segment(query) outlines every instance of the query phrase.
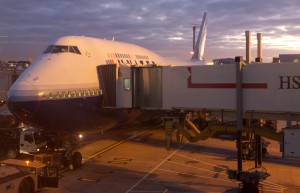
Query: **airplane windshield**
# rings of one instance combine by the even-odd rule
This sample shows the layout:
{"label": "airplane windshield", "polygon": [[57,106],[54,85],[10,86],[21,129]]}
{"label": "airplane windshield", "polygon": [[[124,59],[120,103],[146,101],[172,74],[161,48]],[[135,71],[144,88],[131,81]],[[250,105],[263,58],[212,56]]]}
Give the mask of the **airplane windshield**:
{"label": "airplane windshield", "polygon": [[43,53],[62,53],[66,52],[78,54],[82,54],[81,53],[78,48],[77,46],[73,46],[57,45],[49,45]]}

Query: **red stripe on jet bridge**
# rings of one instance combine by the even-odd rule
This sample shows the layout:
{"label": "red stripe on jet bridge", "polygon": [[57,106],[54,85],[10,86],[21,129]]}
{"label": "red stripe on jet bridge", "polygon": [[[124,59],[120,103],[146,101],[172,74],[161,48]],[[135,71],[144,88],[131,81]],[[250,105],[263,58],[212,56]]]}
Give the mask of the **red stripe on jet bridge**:
{"label": "red stripe on jet bridge", "polygon": [[[191,76],[189,76],[188,79],[188,88],[207,88],[218,89],[216,88],[225,89],[229,89],[236,88],[236,83],[192,83],[191,78]],[[267,83],[242,83],[242,88],[247,89],[267,89],[268,87]],[[191,69],[192,68],[188,67],[188,70],[191,74]]]}

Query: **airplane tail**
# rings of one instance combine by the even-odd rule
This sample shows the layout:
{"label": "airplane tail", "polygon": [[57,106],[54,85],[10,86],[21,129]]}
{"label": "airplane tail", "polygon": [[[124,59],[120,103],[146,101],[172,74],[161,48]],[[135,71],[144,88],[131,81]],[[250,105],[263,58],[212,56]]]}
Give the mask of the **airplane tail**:
{"label": "airplane tail", "polygon": [[198,36],[196,44],[194,53],[191,59],[191,60],[196,61],[203,61],[204,59],[204,52],[206,39],[207,31],[207,19],[206,17],[207,13],[205,12],[203,17],[202,22]]}

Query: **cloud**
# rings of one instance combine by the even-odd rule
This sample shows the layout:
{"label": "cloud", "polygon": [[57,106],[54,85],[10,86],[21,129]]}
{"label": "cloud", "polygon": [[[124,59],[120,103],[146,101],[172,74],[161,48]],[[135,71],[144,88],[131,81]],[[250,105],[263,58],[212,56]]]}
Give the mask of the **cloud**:
{"label": "cloud", "polygon": [[[0,5],[0,40],[1,56],[5,58],[23,56],[28,57],[35,57],[50,43],[61,36],[72,35],[82,35],[109,39],[114,37],[118,40],[138,44],[155,51],[164,56],[172,56],[171,51],[176,57],[189,58],[192,47],[192,24],[200,24],[204,12],[208,12],[208,34],[205,54],[207,59],[219,58],[220,56],[231,57],[241,54],[245,44],[244,30],[252,31],[253,40],[255,43],[255,32],[263,32],[264,49],[272,49],[268,53],[277,56],[283,48],[290,49],[294,51],[300,48],[295,42],[299,41],[299,28],[300,12],[297,8],[300,4],[299,0],[268,0],[264,1],[254,0],[203,0],[199,1],[187,0],[158,0],[154,1],[140,0],[91,0],[87,1],[79,0],[60,0],[42,1],[30,0],[25,1],[17,0],[1,0]],[[7,54],[11,52],[15,54]]]}

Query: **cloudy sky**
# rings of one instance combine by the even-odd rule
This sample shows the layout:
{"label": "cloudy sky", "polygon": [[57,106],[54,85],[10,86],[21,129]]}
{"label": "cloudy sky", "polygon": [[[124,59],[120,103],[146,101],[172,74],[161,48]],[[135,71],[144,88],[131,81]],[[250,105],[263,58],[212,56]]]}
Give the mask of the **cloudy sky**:
{"label": "cloudy sky", "polygon": [[192,48],[192,25],[201,23],[203,14],[207,11],[208,21],[208,34],[206,43],[205,56],[207,61],[217,58],[232,57],[241,55],[245,57],[245,30],[250,30],[252,34],[252,58],[256,58],[256,32],[263,32],[263,53],[264,61],[270,61],[272,57],[276,57],[280,54],[287,53],[300,53],[300,0],[294,0],[22,0],[0,0],[0,60],[26,60],[30,58],[34,59],[52,42],[59,37],[69,35],[82,35],[110,39],[114,36],[116,40],[137,44],[152,50],[161,55],[185,60],[189,59]]}

